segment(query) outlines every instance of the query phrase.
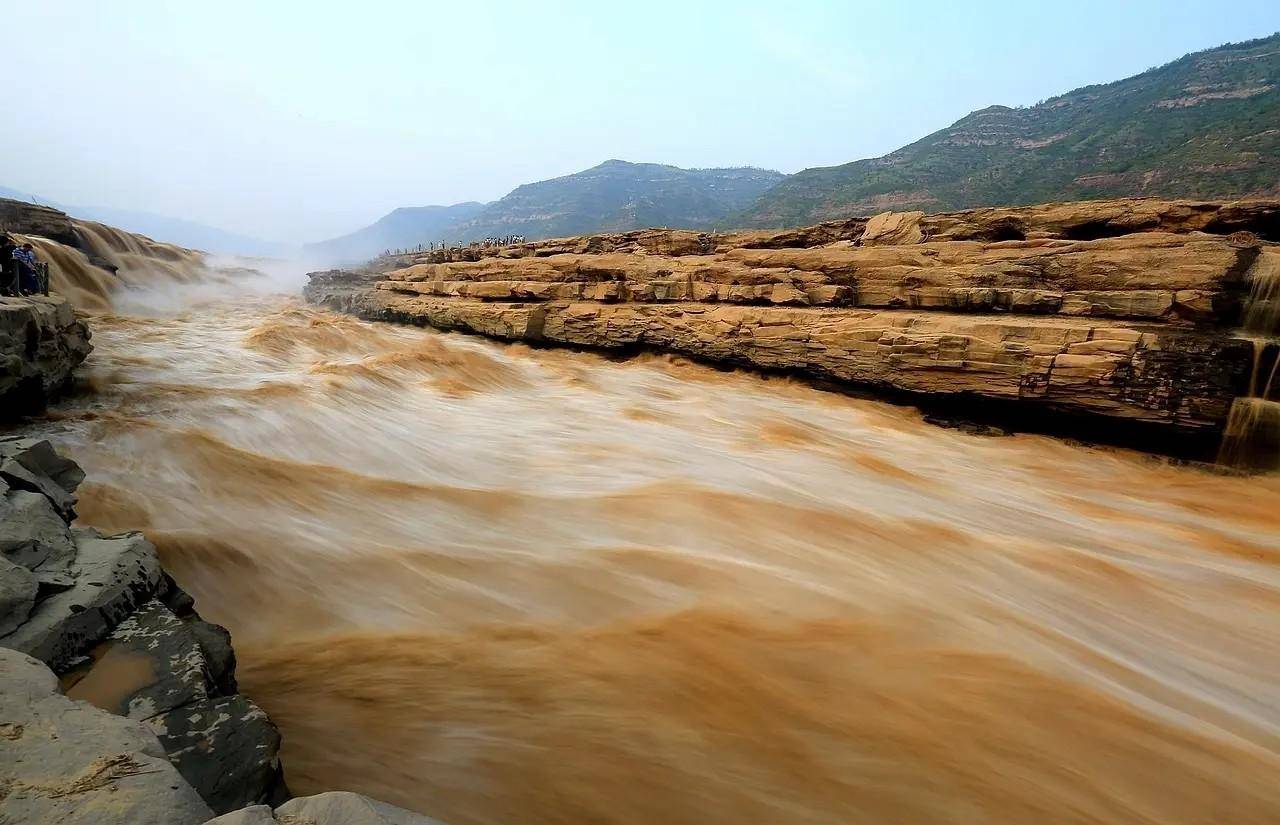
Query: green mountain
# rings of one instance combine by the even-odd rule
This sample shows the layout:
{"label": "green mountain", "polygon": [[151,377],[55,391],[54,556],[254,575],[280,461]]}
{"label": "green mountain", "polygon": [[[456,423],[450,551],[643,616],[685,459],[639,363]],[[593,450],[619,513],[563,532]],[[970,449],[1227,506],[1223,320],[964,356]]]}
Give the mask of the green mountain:
{"label": "green mountain", "polygon": [[521,234],[531,239],[657,227],[710,229],[730,215],[748,207],[759,195],[785,178],[780,172],[751,168],[685,169],[666,165],[610,160],[579,173],[521,186],[486,207],[476,218],[458,228],[467,238]]}
{"label": "green mountain", "polygon": [[897,210],[947,211],[972,207],[1125,196],[1222,198],[1280,194],[1280,36],[1276,36],[1205,50],[1112,84],[1088,86],[1025,108],[994,106],[972,113],[949,127],[884,156],[832,167],[807,169],[785,179],[725,225],[767,227],[804,225],[835,218]]}
{"label": "green mountain", "polygon": [[468,203],[447,207],[435,206],[397,209],[375,223],[349,235],[304,247],[310,257],[321,260],[346,261],[369,258],[388,248],[410,247],[431,241],[463,242],[508,235],[521,235],[535,239],[656,227],[709,229],[748,207],[764,192],[786,177],[779,172],[750,168],[686,169],[665,165],[609,160],[595,167],[563,177],[523,185],[490,204]]}

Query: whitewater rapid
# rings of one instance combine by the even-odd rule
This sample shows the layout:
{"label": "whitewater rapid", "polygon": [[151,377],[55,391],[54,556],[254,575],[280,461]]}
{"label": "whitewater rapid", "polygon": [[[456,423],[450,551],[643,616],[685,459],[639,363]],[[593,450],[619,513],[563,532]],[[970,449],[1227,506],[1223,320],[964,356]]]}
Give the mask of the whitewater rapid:
{"label": "whitewater rapid", "polygon": [[103,529],[144,529],[203,615],[232,629],[242,688],[282,727],[286,778],[294,793],[354,789],[459,825],[498,823],[1275,822],[1280,814],[1280,477],[1230,477],[1118,450],[1092,449],[1038,436],[982,437],[928,425],[915,410],[828,394],[788,380],[721,372],[668,357],[612,361],[594,354],[536,350],[421,329],[369,325],[279,296],[248,296],[95,319],[88,386],[38,426],[87,469],[80,518]]}

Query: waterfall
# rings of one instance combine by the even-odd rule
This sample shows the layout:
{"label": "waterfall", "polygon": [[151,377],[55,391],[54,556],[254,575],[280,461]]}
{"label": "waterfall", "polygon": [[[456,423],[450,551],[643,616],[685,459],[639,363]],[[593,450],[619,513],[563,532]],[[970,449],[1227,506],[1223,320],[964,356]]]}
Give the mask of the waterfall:
{"label": "waterfall", "polygon": [[1250,470],[1280,470],[1280,388],[1276,377],[1280,369],[1280,250],[1265,247],[1247,274],[1252,285],[1244,307],[1242,336],[1254,349],[1247,396],[1236,398],[1229,413],[1218,458],[1220,464]]}
{"label": "waterfall", "polygon": [[19,241],[32,243],[40,260],[50,265],[51,290],[65,296],[80,310],[94,313],[111,312],[113,295],[125,287],[148,287],[208,281],[218,275],[205,253],[158,241],[96,222],[73,219],[72,224],[79,242],[79,249],[39,235],[13,235]]}

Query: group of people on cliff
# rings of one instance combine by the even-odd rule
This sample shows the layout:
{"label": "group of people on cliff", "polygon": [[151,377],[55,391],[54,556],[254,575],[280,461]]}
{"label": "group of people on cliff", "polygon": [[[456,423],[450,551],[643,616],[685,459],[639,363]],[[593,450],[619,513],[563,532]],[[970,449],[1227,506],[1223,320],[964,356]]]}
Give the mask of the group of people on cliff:
{"label": "group of people on cliff", "polygon": [[521,243],[524,243],[525,239],[524,235],[508,235],[499,237],[487,237],[483,239],[482,245],[487,247],[504,246]]}
{"label": "group of people on cliff", "polygon": [[7,235],[0,235],[0,296],[18,296],[36,294],[42,292],[40,273],[40,266],[31,243],[19,244]]}
{"label": "group of people on cliff", "polygon": [[453,250],[459,250],[465,248],[479,248],[500,247],[524,243],[526,239],[524,235],[514,235],[486,237],[480,241],[472,241],[465,247],[458,243],[450,244],[444,241],[420,244],[415,248],[407,248],[385,249],[382,253],[382,257],[389,257],[416,253]]}

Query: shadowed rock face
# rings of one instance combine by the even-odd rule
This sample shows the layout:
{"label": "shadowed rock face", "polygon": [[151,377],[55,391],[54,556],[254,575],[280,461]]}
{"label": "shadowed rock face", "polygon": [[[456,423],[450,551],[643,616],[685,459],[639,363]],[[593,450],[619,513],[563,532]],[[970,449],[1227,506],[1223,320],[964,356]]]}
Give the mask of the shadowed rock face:
{"label": "shadowed rock face", "polygon": [[72,372],[92,350],[88,327],[76,318],[70,304],[62,296],[24,298],[0,297],[0,419],[38,409],[70,380]]}
{"label": "shadowed rock face", "polygon": [[784,371],[923,398],[1015,404],[1019,409],[1202,436],[1206,444],[1217,441],[1233,398],[1243,392],[1253,358],[1250,346],[1230,333],[1239,320],[1253,266],[1276,233],[1280,204],[1267,201],[1228,203],[1121,200],[968,211],[954,214],[886,213],[789,231],[718,235],[656,230],[537,242],[499,249],[471,248],[432,253],[385,275],[318,273],[307,290],[308,299],[369,318],[424,324],[507,339],[610,349],[655,348],[730,364]]}

